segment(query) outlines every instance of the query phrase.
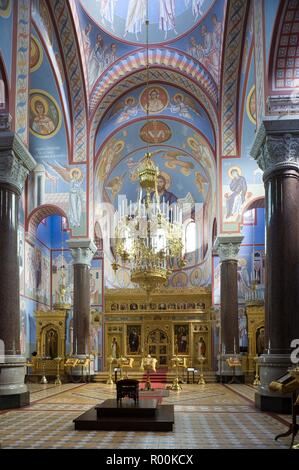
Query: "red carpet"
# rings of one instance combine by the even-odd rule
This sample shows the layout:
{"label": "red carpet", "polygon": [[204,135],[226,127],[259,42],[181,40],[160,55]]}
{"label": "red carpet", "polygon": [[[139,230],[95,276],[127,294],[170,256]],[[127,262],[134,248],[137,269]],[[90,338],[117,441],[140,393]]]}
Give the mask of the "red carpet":
{"label": "red carpet", "polygon": [[[149,374],[150,380],[152,384],[152,388],[160,388],[164,388],[164,387],[166,383],[166,378],[168,370],[169,369],[158,369],[158,371],[156,372],[152,372]],[[146,373],[145,372],[142,379],[142,383],[146,382],[147,380],[148,374]],[[156,384],[160,386],[158,387],[156,385]]]}

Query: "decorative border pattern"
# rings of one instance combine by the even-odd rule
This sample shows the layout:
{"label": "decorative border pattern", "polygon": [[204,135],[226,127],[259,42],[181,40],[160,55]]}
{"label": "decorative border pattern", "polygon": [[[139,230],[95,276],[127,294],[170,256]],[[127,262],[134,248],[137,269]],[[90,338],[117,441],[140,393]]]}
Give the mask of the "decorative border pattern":
{"label": "decorative border pattern", "polygon": [[222,87],[221,117],[222,125],[222,155],[227,156],[236,155],[237,151],[237,109],[238,101],[239,69],[242,58],[242,39],[246,15],[247,6],[247,2],[243,0],[233,0],[229,2],[227,14],[227,27],[225,39],[223,60]]}
{"label": "decorative border pattern", "polygon": [[296,87],[297,89],[299,82],[299,5],[297,0],[289,0],[283,17],[283,21],[281,30],[278,36],[277,51],[277,55],[275,59],[275,72],[274,77],[275,89],[287,89]]}
{"label": "decorative border pattern", "polygon": [[[174,50],[163,48],[149,49],[149,62],[150,66],[164,66],[169,69],[180,71],[186,75],[191,77],[197,80],[216,105],[218,99],[218,88],[210,74],[198,62],[194,61],[191,57],[187,59],[186,54]],[[90,111],[93,112],[97,105],[108,89],[112,87],[117,82],[128,74],[138,70],[145,69],[147,61],[146,50],[139,50],[128,56],[119,60],[104,73],[103,77],[98,80],[90,97]]]}
{"label": "decorative border pattern", "polygon": [[73,140],[74,144],[73,161],[78,162],[86,161],[87,155],[87,141],[86,137],[87,133],[85,97],[84,90],[84,78],[81,72],[79,56],[75,41],[76,33],[72,25],[71,17],[66,2],[62,0],[57,0],[54,2],[48,2],[53,10],[62,44],[68,77],[73,108],[74,120]]}
{"label": "decorative border pattern", "polygon": [[24,144],[28,145],[28,92],[29,74],[30,46],[30,0],[20,0],[17,2],[18,14],[17,38],[16,81],[16,93],[15,116],[15,128],[16,132],[19,136]]}
{"label": "decorative border pattern", "polygon": [[255,60],[256,82],[256,117],[257,125],[259,125],[261,120],[265,113],[265,96],[264,73],[264,40],[263,17],[263,3],[259,0],[254,0],[254,31],[255,53]]}
{"label": "decorative border pattern", "polygon": [[[215,137],[217,142],[218,136],[218,118],[216,109],[214,104],[208,96],[204,92],[201,87],[179,72],[175,71],[156,68],[151,68],[149,78],[151,82],[156,81],[173,85],[177,85],[189,93],[201,103],[207,111],[215,130]],[[91,125],[91,132],[94,132],[99,123],[103,117],[108,108],[124,94],[128,92],[129,90],[146,82],[146,71],[142,70],[134,73],[107,91],[107,93],[103,96],[94,112]]]}

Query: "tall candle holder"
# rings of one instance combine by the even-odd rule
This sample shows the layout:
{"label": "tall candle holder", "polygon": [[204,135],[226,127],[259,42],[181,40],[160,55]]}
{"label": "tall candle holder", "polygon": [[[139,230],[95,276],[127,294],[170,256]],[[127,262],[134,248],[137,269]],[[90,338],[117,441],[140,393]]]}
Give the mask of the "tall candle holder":
{"label": "tall candle holder", "polygon": [[205,385],[206,383],[206,382],[204,378],[203,369],[203,365],[206,359],[204,356],[200,356],[198,359],[200,364],[200,376],[198,382],[199,385]]}
{"label": "tall candle holder", "polygon": [[182,389],[182,386],[180,385],[179,378],[179,363],[180,359],[178,355],[175,355],[173,359],[173,361],[175,365],[176,371],[176,375],[175,379],[174,379],[172,384],[171,389],[172,390],[178,391]]}
{"label": "tall candle holder", "polygon": [[254,356],[255,366],[255,377],[253,382],[253,386],[257,386],[261,385],[261,382],[259,376],[259,368],[258,359],[259,359],[257,355],[255,358]]}
{"label": "tall candle holder", "polygon": [[112,373],[112,364],[113,360],[114,360],[112,356],[109,356],[107,359],[107,360],[109,364],[109,376],[107,380],[106,384],[112,385],[113,384]]}
{"label": "tall candle holder", "polygon": [[61,379],[60,376],[60,357],[58,357],[56,358],[57,362],[57,376],[55,381],[55,385],[58,386],[62,385]]}
{"label": "tall candle holder", "polygon": [[42,367],[43,373],[40,383],[42,384],[46,384],[48,383],[45,373],[45,361],[43,358],[42,363]]}

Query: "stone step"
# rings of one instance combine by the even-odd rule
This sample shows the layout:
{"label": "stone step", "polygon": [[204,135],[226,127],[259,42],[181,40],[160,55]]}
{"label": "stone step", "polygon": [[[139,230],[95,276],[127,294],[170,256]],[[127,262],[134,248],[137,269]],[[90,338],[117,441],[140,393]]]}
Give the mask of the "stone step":
{"label": "stone step", "polygon": [[[157,371],[157,374],[150,374],[150,379],[152,383],[172,383],[176,376],[175,372],[170,371],[165,374],[160,375]],[[106,383],[109,377],[109,373],[106,371],[102,372],[99,372],[94,375],[92,379],[93,382]],[[143,372],[135,371],[129,371],[128,374],[128,378],[137,380],[141,382],[146,382],[146,377]],[[216,371],[208,371],[204,372],[204,376],[206,383],[216,383]],[[186,382],[187,380],[186,372],[183,376],[183,381]],[[195,382],[197,382],[199,375],[195,373]],[[192,383],[192,378],[191,373],[189,378]],[[114,382],[114,374],[112,378]],[[182,377],[182,375],[179,376]],[[118,378],[119,381],[119,375]]]}

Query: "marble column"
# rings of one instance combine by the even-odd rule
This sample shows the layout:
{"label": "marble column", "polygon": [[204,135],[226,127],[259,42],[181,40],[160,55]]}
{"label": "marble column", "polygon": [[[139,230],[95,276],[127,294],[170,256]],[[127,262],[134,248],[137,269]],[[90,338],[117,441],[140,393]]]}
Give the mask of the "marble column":
{"label": "marble column", "polygon": [[265,297],[265,349],[259,360],[261,385],[256,394],[256,406],[266,411],[288,412],[290,408],[290,399],[270,391],[268,387],[269,383],[286,373],[291,364],[291,340],[299,338],[299,190],[299,120],[284,119],[264,121],[259,128],[251,153],[264,173],[263,178],[265,187],[266,227],[266,274]]}
{"label": "marble column", "polygon": [[89,239],[70,239],[68,243],[73,258],[74,280],[73,314],[73,354],[77,357],[82,357],[90,354],[91,350],[90,341],[90,267],[92,259],[97,249],[95,244]]}
{"label": "marble column", "polygon": [[239,337],[238,314],[238,289],[237,278],[238,256],[240,246],[243,236],[239,235],[224,234],[217,237],[215,244],[215,249],[219,256],[221,265],[220,268],[220,281],[221,289],[220,294],[221,314],[220,347],[219,368],[217,374],[221,381],[228,381],[234,373],[239,376],[239,381],[244,381],[244,373],[240,367],[236,367],[234,372],[227,364],[227,359],[232,356],[239,357]]}
{"label": "marble column", "polygon": [[19,201],[27,175],[35,166],[35,162],[24,145],[16,134],[10,131],[10,116],[3,113],[0,117],[0,258],[1,262],[0,277],[0,398],[0,409],[19,407],[29,404],[29,393],[24,383],[25,373],[25,358],[21,355],[20,346],[20,315],[19,282],[18,239],[18,227]]}

